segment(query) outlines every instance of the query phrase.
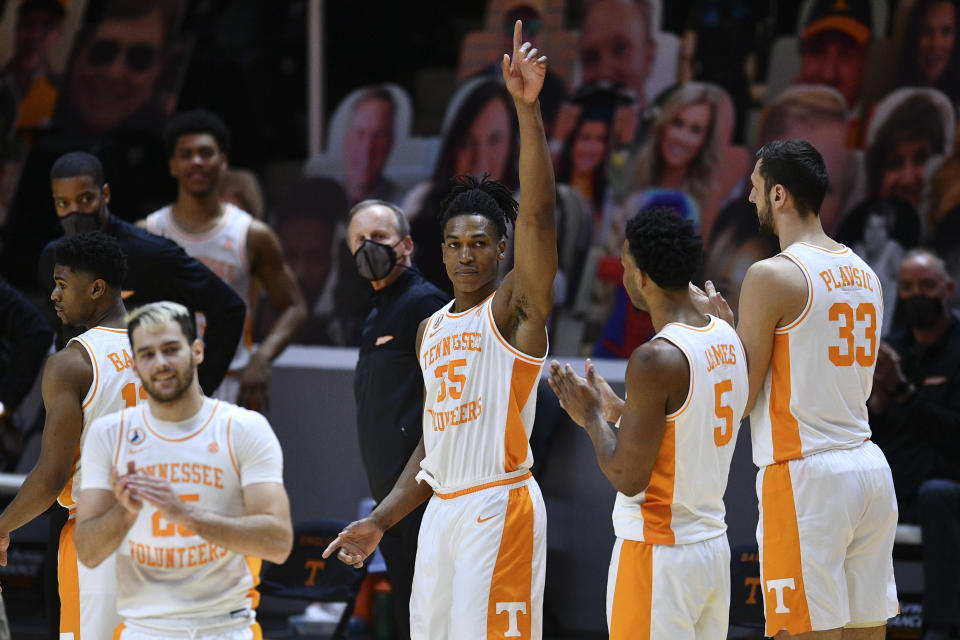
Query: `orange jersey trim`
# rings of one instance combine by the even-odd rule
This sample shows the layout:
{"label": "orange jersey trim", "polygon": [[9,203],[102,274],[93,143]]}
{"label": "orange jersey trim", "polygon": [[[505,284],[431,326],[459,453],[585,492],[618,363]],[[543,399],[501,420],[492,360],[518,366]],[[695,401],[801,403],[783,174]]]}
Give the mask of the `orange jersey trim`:
{"label": "orange jersey trim", "polygon": [[527,354],[519,350],[515,347],[509,344],[501,334],[492,314],[492,304],[487,306],[487,313],[489,322],[495,336],[502,345],[512,354],[516,357],[524,360],[532,364],[543,364],[546,359],[546,353],[540,357]]}
{"label": "orange jersey trim", "polygon": [[807,316],[812,308],[814,296],[814,289],[812,277],[806,267],[797,257],[785,251],[781,254],[786,256],[801,269],[807,282],[808,294],[807,302],[803,311],[795,320],[785,326],[776,328],[774,333],[785,333],[800,325]]}
{"label": "orange jersey trim", "polygon": [[231,433],[233,413],[229,416],[226,430],[226,434],[228,453],[233,467],[239,479],[241,476],[240,471],[233,452],[232,449],[232,442]]}
{"label": "orange jersey trim", "polygon": [[518,483],[528,479],[532,477],[532,473],[529,471],[521,475],[513,478],[507,478],[482,484],[465,489],[449,493],[443,493],[435,492],[436,496],[441,499],[446,500],[452,499],[477,492],[486,489],[494,487]]}
{"label": "orange jersey trim", "polygon": [[443,313],[448,317],[454,319],[460,318],[465,316],[472,312],[480,311],[480,307],[495,295],[496,291],[494,291],[483,300],[476,305],[462,312],[452,312],[448,310]]}
{"label": "orange jersey trim", "polygon": [[180,442],[188,440],[199,434],[208,426],[219,409],[221,401],[217,400],[210,415],[200,428],[192,433],[179,438],[168,438],[160,434],[152,428],[147,418],[146,405],[142,405],[142,419],[147,429],[154,435],[160,439],[167,442]]}
{"label": "orange jersey trim", "polygon": [[675,452],[676,442],[676,424],[674,420],[667,420],[662,442],[654,464],[649,484],[644,495],[644,502],[641,506],[641,513],[643,520],[643,531],[644,541],[649,544],[675,544],[675,535],[671,528],[676,464]]}
{"label": "orange jersey trim", "polygon": [[[802,562],[794,495],[788,462],[766,466],[763,472],[762,495],[763,540],[761,549],[766,625],[765,635],[772,637],[783,628],[793,635],[810,632],[812,628],[803,579]],[[793,579],[793,588],[782,588],[780,595],[788,612],[777,613],[778,595],[768,587],[770,580]]]}
{"label": "orange jersey trim", "polygon": [[622,540],[620,551],[610,625],[610,640],[649,640],[651,631],[653,563],[653,546],[640,541]]}
{"label": "orange jersey trim", "polygon": [[97,361],[92,348],[88,343],[81,338],[77,337],[76,340],[85,348],[93,366],[93,376],[94,378],[92,386],[93,389],[87,401],[82,406],[82,410],[86,410],[86,409],[96,396],[99,380],[99,371]]}
{"label": "orange jersey trim", "polygon": [[771,436],[774,462],[781,462],[802,457],[802,443],[799,431],[799,424],[790,407],[792,394],[789,335],[785,334],[775,334],[771,364],[772,371],[769,404],[769,418],[771,425]]}
{"label": "orange jersey trim", "polygon": [[119,334],[126,334],[128,330],[124,329],[113,328],[107,327],[102,327],[98,326],[90,329],[91,330],[105,331],[107,332]]}
{"label": "orange jersey trim", "polygon": [[504,467],[507,473],[518,470],[527,457],[528,445],[528,439],[521,415],[533,389],[539,379],[541,365],[530,363],[518,358],[514,360],[510,385],[508,413],[505,426],[504,443],[505,452]]}
{"label": "orange jersey trim", "polygon": [[115,467],[118,463],[123,444],[124,428],[125,409],[120,411],[120,417],[118,435],[117,445],[114,456],[114,465]]}
{"label": "orange jersey trim", "polygon": [[844,248],[840,250],[832,250],[809,243],[805,242],[800,242],[798,243],[809,248],[821,251],[829,254],[836,255],[844,255],[850,252],[849,247],[844,246]]}
{"label": "orange jersey trim", "polygon": [[680,350],[687,362],[689,371],[689,377],[688,392],[683,403],[679,409],[665,416],[668,421],[677,419],[690,406],[694,392],[695,373],[693,365],[694,361],[685,347],[679,343],[674,341],[668,336],[659,336],[659,339],[665,340]]}
{"label": "orange jersey trim", "polygon": [[516,622],[519,633],[516,637],[529,640],[531,636],[532,607],[531,594],[534,541],[534,510],[527,485],[510,490],[500,545],[489,591],[486,639],[491,640],[504,638],[510,622],[508,612],[497,611],[497,603],[516,602],[525,603],[528,615],[516,615]]}
{"label": "orange jersey trim", "polygon": [[121,623],[114,628],[112,639],[115,640],[120,640],[122,634],[126,627],[124,623]]}

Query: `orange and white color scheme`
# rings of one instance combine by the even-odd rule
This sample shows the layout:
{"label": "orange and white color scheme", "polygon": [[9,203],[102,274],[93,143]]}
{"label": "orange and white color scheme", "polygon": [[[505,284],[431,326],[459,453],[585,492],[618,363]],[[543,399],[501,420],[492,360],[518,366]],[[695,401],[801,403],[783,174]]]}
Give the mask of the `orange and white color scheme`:
{"label": "orange and white color scheme", "polygon": [[[278,440],[264,416],[208,397],[198,414],[183,422],[165,422],[154,417],[147,404],[103,418],[93,424],[81,458],[85,470],[82,489],[110,489],[109,475],[111,467],[126,468],[129,460],[134,462],[138,472],[168,479],[183,501],[190,501],[225,515],[243,515],[242,487],[257,483],[282,483],[282,454]],[[260,560],[240,555],[207,541],[191,531],[164,520],[157,509],[147,502],[116,552],[118,593],[116,604],[124,626],[120,638],[134,638],[190,631],[196,637],[219,636],[259,637],[254,612],[260,598],[255,588],[259,581]]]}
{"label": "orange and white color scheme", "polygon": [[58,586],[61,604],[60,631],[61,640],[82,640],[109,637],[119,620],[115,607],[116,592],[115,559],[112,555],[94,569],[87,568],[78,561],[74,539],[76,498],[81,482],[82,467],[80,453],[93,421],[100,417],[127,407],[132,407],[145,397],[140,386],[140,381],[133,369],[131,351],[126,329],[103,327],[94,327],[69,341],[79,345],[86,351],[93,373],[93,380],[82,404],[83,428],[70,479],[58,498],[59,503],[69,510],[69,519],[61,531],[58,552]]}
{"label": "orange and white color scheme", "polygon": [[534,419],[537,386],[545,358],[523,354],[501,336],[491,312],[492,295],[475,307],[462,313],[451,313],[453,302],[429,317],[419,353],[426,391],[423,425],[425,453],[417,479],[430,485],[435,493],[428,504],[420,530],[411,607],[411,635],[424,638],[505,638],[540,639],[546,544],[546,514],[540,491],[529,470],[533,460],[528,442]]}
{"label": "orange and white color scheme", "polygon": [[884,313],[882,292],[876,273],[850,249],[830,250],[798,241],[780,254],[795,263],[806,279],[808,294],[805,309],[795,321],[776,330],[770,367],[751,417],[754,462],[760,467],[757,482],[760,511],[758,529],[767,636],[786,628],[792,634],[870,623],[881,624],[898,613],[892,566],[892,550],[898,511],[890,471],[883,454],[872,444],[866,404],[871,392]]}
{"label": "orange and white color scheme", "polygon": [[[227,375],[213,396],[231,403],[236,402],[240,387],[238,374],[249,362],[252,344],[252,333],[250,313],[253,279],[247,251],[247,237],[252,218],[250,214],[230,203],[223,203],[223,215],[214,228],[201,234],[190,233],[178,227],[173,218],[171,204],[149,214],[145,220],[147,231],[168,238],[181,246],[187,254],[201,262],[233,288],[246,305],[248,312],[243,336],[238,346]],[[198,313],[198,330],[201,337],[205,326],[204,314]]]}
{"label": "orange and white color scheme", "polygon": [[726,537],[724,494],[739,427],[747,402],[749,383],[743,346],[732,326],[712,316],[706,326],[696,327],[678,323],[668,324],[653,338],[667,340],[683,353],[689,365],[689,391],[681,408],[665,417],[665,431],[647,489],[632,497],[618,492],[613,513],[614,530],[618,538],[611,562],[607,592],[607,610],[611,639],[725,638],[728,630],[730,552]]}

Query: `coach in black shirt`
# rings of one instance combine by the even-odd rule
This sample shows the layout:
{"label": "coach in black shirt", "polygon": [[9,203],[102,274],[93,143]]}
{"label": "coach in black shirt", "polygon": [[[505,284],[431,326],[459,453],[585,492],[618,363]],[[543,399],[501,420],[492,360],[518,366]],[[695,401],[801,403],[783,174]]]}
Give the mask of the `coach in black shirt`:
{"label": "coach in black shirt", "polygon": [[[406,217],[396,205],[380,200],[367,200],[354,205],[348,216],[347,242],[358,271],[373,287],[374,308],[365,320],[354,384],[360,450],[372,495],[378,503],[388,494],[421,439],[424,385],[415,344],[419,323],[449,301],[448,296],[421,276],[411,265],[413,246]],[[425,504],[386,532],[380,544],[392,588],[398,639],[409,639],[409,603],[420,522]]]}
{"label": "coach in black shirt", "polygon": [[2,461],[4,470],[12,471],[11,464],[15,464],[22,445],[19,432],[14,429],[10,417],[32,387],[52,341],[52,332],[38,310],[16,289],[0,276],[0,439],[3,443],[3,453],[12,455]]}
{"label": "coach in black shirt", "polygon": [[[198,378],[206,395],[212,394],[225,376],[242,334],[246,312],[245,304],[232,288],[201,263],[188,255],[176,243],[152,234],[118,218],[109,212],[110,186],[105,183],[101,164],[95,156],[80,151],[62,155],[51,168],[51,184],[56,212],[67,237],[85,231],[100,230],[116,238],[127,257],[128,271],[123,283],[123,297],[128,310],[150,302],[165,300],[177,302],[194,311],[202,312],[206,319],[204,359],[199,368]],[[39,279],[46,292],[52,291],[54,259],[52,241],[44,249],[39,261]]]}
{"label": "coach in black shirt", "polygon": [[941,259],[928,251],[920,249],[909,252],[901,262],[897,279],[898,308],[906,317],[907,329],[892,335],[879,346],[873,393],[869,405],[873,439],[888,457],[896,489],[901,521],[920,522],[923,532],[924,593],[923,612],[927,639],[960,637],[960,588],[956,573],[960,560],[960,320],[948,307],[954,286]]}

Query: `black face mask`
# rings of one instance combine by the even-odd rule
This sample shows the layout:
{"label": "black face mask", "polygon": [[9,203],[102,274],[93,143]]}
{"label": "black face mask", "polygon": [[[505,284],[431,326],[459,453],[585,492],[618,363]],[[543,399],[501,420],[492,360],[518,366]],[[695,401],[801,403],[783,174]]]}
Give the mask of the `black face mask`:
{"label": "black face mask", "polygon": [[357,270],[362,277],[370,281],[376,281],[381,280],[389,275],[397,264],[397,256],[393,248],[403,240],[391,246],[373,241],[368,239],[364,241],[358,250],[353,254]]}
{"label": "black face mask", "polygon": [[943,301],[939,298],[932,298],[917,294],[911,297],[899,299],[899,302],[903,307],[908,326],[914,329],[926,329],[932,327],[942,315],[943,311]]}
{"label": "black face mask", "polygon": [[99,213],[90,214],[86,213],[74,212],[60,218],[60,222],[66,236],[69,237],[81,233],[99,230],[100,226],[100,222]]}

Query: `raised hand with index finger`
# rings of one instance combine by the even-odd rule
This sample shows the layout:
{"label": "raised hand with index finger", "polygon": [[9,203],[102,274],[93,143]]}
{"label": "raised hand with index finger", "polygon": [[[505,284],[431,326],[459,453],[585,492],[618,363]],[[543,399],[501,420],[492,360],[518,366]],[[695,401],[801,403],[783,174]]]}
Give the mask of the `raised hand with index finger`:
{"label": "raised hand with index finger", "polygon": [[535,103],[543,86],[546,70],[546,56],[538,56],[539,51],[528,42],[522,43],[522,22],[517,20],[514,27],[512,54],[504,54],[501,64],[504,79],[508,90],[515,100],[521,101],[529,104]]}

